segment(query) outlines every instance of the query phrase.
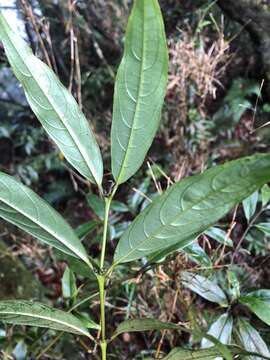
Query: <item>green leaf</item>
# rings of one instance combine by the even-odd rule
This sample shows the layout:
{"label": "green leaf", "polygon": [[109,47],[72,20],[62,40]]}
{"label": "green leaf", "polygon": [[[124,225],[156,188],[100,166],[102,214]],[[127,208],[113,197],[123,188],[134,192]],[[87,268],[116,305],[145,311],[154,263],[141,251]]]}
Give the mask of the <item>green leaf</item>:
{"label": "green leaf", "polygon": [[12,177],[4,173],[0,172],[0,217],[24,230],[41,241],[62,251],[67,254],[81,259],[89,265],[89,259],[83,246],[72,229],[59,213],[57,212],[47,203],[31,190],[17,181]]}
{"label": "green leaf", "polygon": [[96,184],[101,187],[103,172],[102,160],[99,148],[88,122],[83,114],[80,110],[75,100],[65,87],[61,83],[52,70],[44,63],[34,56],[30,48],[26,44],[10,27],[2,14],[0,12],[0,37],[3,43],[7,57],[16,76],[23,87],[29,104],[35,114],[48,134],[54,141],[71,164],[85,177]]}
{"label": "green leaf", "polygon": [[[228,345],[229,343],[230,345],[233,326],[233,319],[226,313],[227,314],[222,314],[210,327],[209,331],[207,333],[208,335],[212,335],[214,337],[222,343]],[[209,348],[213,346],[214,344],[209,339],[203,338],[201,345],[202,345],[202,348]]]}
{"label": "green leaf", "polygon": [[220,304],[222,306],[227,306],[228,304],[227,298],[225,294],[221,288],[214,282],[200,275],[195,274],[187,272],[183,272],[182,277],[183,285],[192,291],[209,301]]}
{"label": "green leaf", "polygon": [[[162,358],[162,360],[213,360],[222,355],[222,356],[226,358],[222,352],[217,346],[206,349],[196,350],[185,350],[181,348],[176,348],[171,351],[165,358]],[[247,358],[248,355],[259,355],[256,353],[247,351],[237,346],[226,346],[234,355],[243,355],[245,360],[249,360]],[[253,360],[270,359],[266,356],[256,358],[248,358]],[[149,358],[146,360],[154,360]]]}
{"label": "green leaf", "polygon": [[67,266],[65,270],[61,281],[62,283],[62,293],[64,298],[75,298],[77,294],[77,289],[75,276],[68,266]]}
{"label": "green leaf", "polygon": [[164,322],[159,320],[146,318],[140,318],[142,319],[137,319],[127,320],[121,323],[120,324],[117,328],[112,337],[112,339],[116,338],[118,336],[123,333],[130,332],[140,332],[158,330],[182,330],[180,326],[176,324],[168,322]]}
{"label": "green leaf", "polygon": [[248,197],[243,201],[243,205],[245,216],[248,222],[250,221],[256,210],[258,199],[258,191],[256,191]]}
{"label": "green leaf", "polygon": [[209,349],[191,350],[185,350],[180,348],[176,348],[174,349],[164,358],[161,360],[210,360],[214,360],[219,356],[223,354],[220,351],[217,347],[213,347]]}
{"label": "green leaf", "polygon": [[262,289],[263,290],[259,290],[251,292],[244,296],[241,296],[239,299],[240,302],[245,305],[264,322],[268,325],[270,326],[270,290]]}
{"label": "green leaf", "polygon": [[232,300],[235,300],[239,298],[241,293],[240,290],[240,284],[236,274],[235,271],[231,270],[233,271],[228,270],[227,272],[228,286],[229,289],[228,289],[231,296]]}
{"label": "green leaf", "polygon": [[188,247],[189,246],[193,245],[192,244],[196,239],[199,235],[198,233],[198,236],[191,236],[187,241],[187,245],[183,247],[181,242],[175,244],[170,247],[153,253],[147,257],[148,261],[148,263],[157,263],[163,260],[169,255],[176,251],[185,251]]}
{"label": "green leaf", "polygon": [[158,127],[167,84],[168,62],[168,55],[163,20],[159,5],[157,0],[135,0],[133,8],[129,20],[126,34],[124,55],[118,70],[115,86],[114,99],[112,129],[111,137],[112,139],[112,172],[114,177],[118,184],[125,182],[137,171],[143,162],[145,157],[154,137]]}
{"label": "green leaf", "polygon": [[215,227],[212,227],[203,233],[206,235],[222,244],[226,244],[226,246],[233,247],[233,243],[231,239],[229,237],[228,239],[227,233],[223,230],[219,228]]}
{"label": "green leaf", "polygon": [[[19,325],[23,325],[39,327],[43,327],[60,331],[62,331],[85,336],[90,337],[90,335],[85,327],[80,320],[79,320],[73,315],[57,309],[52,308],[40,303],[20,300],[20,301],[11,300],[7,301],[0,301],[0,321],[10,324]],[[99,329],[99,325],[93,323],[93,329]]]}
{"label": "green leaf", "polygon": [[260,223],[256,225],[255,224],[256,228],[257,228],[263,232],[266,236],[270,236],[270,223]]}
{"label": "green leaf", "polygon": [[89,193],[86,197],[88,205],[94,212],[98,217],[100,220],[104,220],[105,208],[105,204],[104,199],[103,199],[96,195],[91,193]]}
{"label": "green leaf", "polygon": [[75,230],[76,235],[81,239],[82,239],[90,233],[98,226],[102,223],[99,221],[92,220],[92,221],[87,222],[82,224],[78,226]]}
{"label": "green leaf", "polygon": [[[239,319],[238,323],[239,331],[239,339],[245,349],[250,352],[255,352],[269,358],[270,357],[270,353],[267,346],[262,338],[256,329],[255,329],[250,325],[248,321],[246,321],[243,319]],[[261,360],[261,356],[251,356],[246,359],[249,360]]]}
{"label": "green leaf", "polygon": [[262,205],[264,206],[269,202],[270,198],[270,187],[266,184],[262,187],[261,191],[262,201]]}
{"label": "green leaf", "polygon": [[122,236],[118,244],[114,258],[115,263],[122,263],[131,261],[171,247],[177,244],[178,248],[188,245],[192,236],[196,236],[214,224],[227,213],[231,208],[251,194],[270,179],[270,154],[261,154],[229,162],[223,165],[213,167],[202,174],[184,179],[173,185],[165,192],[151,203],[132,223]]}
{"label": "green leaf", "polygon": [[193,243],[185,247],[182,251],[188,255],[190,259],[199,264],[203,266],[211,267],[212,266],[212,262],[211,260],[202,247],[196,242]]}

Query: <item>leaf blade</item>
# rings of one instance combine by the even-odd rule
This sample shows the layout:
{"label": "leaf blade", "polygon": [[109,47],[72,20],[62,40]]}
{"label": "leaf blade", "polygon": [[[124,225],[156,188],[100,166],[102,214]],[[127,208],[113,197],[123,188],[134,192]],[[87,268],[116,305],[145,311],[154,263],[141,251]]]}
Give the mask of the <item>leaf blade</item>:
{"label": "leaf blade", "polygon": [[67,254],[81,259],[89,265],[90,263],[85,249],[70,226],[57,211],[56,211],[47,203],[29,188],[25,186],[7,174],[0,172],[0,217],[24,230],[41,241],[60,250]]}
{"label": "leaf blade", "polygon": [[[223,344],[228,345],[230,344],[233,326],[233,319],[226,313],[220,316],[210,327],[209,331],[207,333],[208,335],[212,335],[213,336]],[[202,348],[209,348],[213,346],[213,344],[210,339],[203,338],[202,342],[201,344]]]}
{"label": "leaf blade", "polygon": [[[63,331],[75,334],[83,335],[90,337],[89,333],[83,324],[74,315],[65,312],[61,310],[55,309],[41,303],[36,303],[29,301],[23,301],[10,300],[6,301],[0,301],[0,320],[6,323],[10,324],[31,326],[44,327],[59,331]],[[99,329],[99,325],[93,323],[93,329]]]}
{"label": "leaf blade", "polygon": [[188,272],[183,272],[182,275],[183,285],[193,291],[207,300],[216,303],[220,304],[222,306],[227,306],[228,304],[227,298],[225,294],[221,288],[216,284],[212,281],[200,275],[195,274]]}
{"label": "leaf blade", "polygon": [[54,141],[65,156],[68,162],[86,178],[101,187],[103,172],[103,167],[102,160],[99,148],[91,129],[85,117],[79,108],[74,98],[62,84],[51,69],[44,63],[34,56],[31,50],[28,46],[10,27],[2,14],[0,12],[0,37],[5,49],[6,54],[14,73],[24,88],[25,93],[30,106],[37,117],[48,134]]}
{"label": "leaf blade", "polygon": [[[264,341],[256,329],[251,326],[248,321],[247,321],[243,319],[239,319],[238,322],[239,333],[239,337],[240,341],[246,350],[252,352],[263,355],[264,356],[269,358],[270,357],[270,353],[268,348]],[[248,360],[259,360],[262,358],[260,357],[254,356],[250,356]]]}
{"label": "leaf blade", "polygon": [[270,290],[265,289],[261,289],[261,290],[254,291],[244,296],[241,296],[239,299],[240,302],[245,305],[259,318],[268,325],[270,326]]}
{"label": "leaf blade", "polygon": [[214,224],[227,213],[230,209],[268,181],[270,177],[270,154],[261,154],[229,162],[223,165],[216,166],[206,171],[202,174],[187,178],[173,185],[162,195],[154,200],[131,224],[122,236],[117,246],[114,258],[114,263],[128,262],[170,247],[179,244],[178,249],[189,244],[192,236],[196,236]]}
{"label": "leaf blade", "polygon": [[168,68],[168,55],[163,20],[159,5],[157,0],[136,0],[133,7],[129,20],[127,28],[124,55],[118,70],[115,86],[112,128],[111,134],[112,142],[111,155],[112,153],[112,173],[118,185],[128,180],[140,167],[151,144],[158,127],[166,89]]}

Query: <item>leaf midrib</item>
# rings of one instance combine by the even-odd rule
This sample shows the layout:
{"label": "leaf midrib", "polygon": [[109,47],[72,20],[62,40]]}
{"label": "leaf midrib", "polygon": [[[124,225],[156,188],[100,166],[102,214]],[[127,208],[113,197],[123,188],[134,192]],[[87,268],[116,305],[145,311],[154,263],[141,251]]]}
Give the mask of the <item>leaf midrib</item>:
{"label": "leaf midrib", "polygon": [[[162,228],[166,228],[169,224],[163,225],[162,223],[161,226],[150,236],[141,241],[138,246],[139,246],[145,242],[145,241],[153,238]],[[131,254],[135,251],[137,251],[136,249],[132,249],[128,254],[117,260],[114,264],[115,265],[123,261],[123,259],[125,259]],[[209,193],[197,203],[195,204],[198,204],[205,200],[210,196],[217,192],[217,191],[213,191]],[[194,204],[191,206],[184,210],[182,213],[190,210],[193,208]],[[231,186],[231,183],[227,185],[219,190],[218,191],[219,192],[225,189],[229,186]],[[171,221],[171,222],[175,220],[179,217],[179,215],[178,213]],[[220,174],[223,170],[222,168],[219,173]],[[160,250],[159,248],[157,251]],[[196,176],[201,176],[199,175],[198,175]],[[167,198],[169,195],[168,193],[168,195]],[[149,210],[150,212],[150,209]],[[136,219],[135,220],[136,222]]]}
{"label": "leaf midrib", "polygon": [[73,246],[65,241],[65,240],[60,237],[59,236],[58,234],[53,232],[41,223],[38,220],[32,219],[31,215],[25,213],[22,209],[18,209],[16,205],[10,203],[1,197],[0,199],[3,203],[12,208],[19,213],[20,213],[28,219],[34,223],[38,225],[44,230],[52,236],[54,237],[64,245],[88,264],[89,264],[88,259],[78,253],[76,248],[73,248]]}
{"label": "leaf midrib", "polygon": [[[11,38],[9,36],[9,32],[5,30],[5,32],[8,38],[10,43],[18,56],[24,64],[28,70],[35,82],[38,86],[43,95],[48,101],[51,106],[54,110],[58,117],[60,121],[64,126],[67,130],[75,144],[85,162],[90,173],[99,186],[99,182],[97,181],[98,177],[94,168],[94,172],[91,165],[86,160],[88,157],[84,150],[80,145],[80,140],[79,143],[76,134],[73,134],[72,130],[62,119],[60,115],[54,105],[51,101],[49,96],[47,96],[31,71],[28,65],[21,56],[19,52],[17,50],[15,46],[13,46]],[[36,61],[36,59],[32,52],[27,56],[33,56]],[[62,83],[59,80],[60,84],[60,85],[64,87]],[[24,85],[24,90],[28,92],[28,89],[27,91]],[[9,30],[13,32],[12,28]],[[90,125],[88,125],[89,127],[90,129]],[[5,18],[4,21],[6,21]],[[17,36],[16,33],[15,36]],[[65,87],[64,90],[66,90]],[[82,114],[84,117],[83,113]]]}
{"label": "leaf midrib", "polygon": [[128,143],[124,157],[122,161],[121,169],[118,176],[117,180],[117,184],[121,183],[121,178],[124,168],[125,170],[125,165],[127,161],[127,156],[128,158],[130,144],[132,140],[134,131],[133,130],[136,122],[138,110],[141,104],[139,100],[140,98],[139,93],[140,95],[143,84],[144,74],[145,52],[145,6],[143,6],[143,37],[142,41],[143,43],[142,52],[141,65],[140,67],[139,86],[137,94],[137,100],[133,118],[132,127],[130,132],[129,133]]}
{"label": "leaf midrib", "polygon": [[[54,317],[54,318],[38,315],[32,313],[13,311],[15,312],[5,311],[0,311],[0,314],[7,315],[19,315],[28,317],[41,319],[50,321],[53,323],[57,323],[63,325],[64,325],[69,328],[71,328],[82,334],[87,335],[85,336],[90,337],[88,332],[84,330],[73,325],[74,324],[67,323],[58,319]],[[7,320],[2,320],[7,322],[9,321]]]}

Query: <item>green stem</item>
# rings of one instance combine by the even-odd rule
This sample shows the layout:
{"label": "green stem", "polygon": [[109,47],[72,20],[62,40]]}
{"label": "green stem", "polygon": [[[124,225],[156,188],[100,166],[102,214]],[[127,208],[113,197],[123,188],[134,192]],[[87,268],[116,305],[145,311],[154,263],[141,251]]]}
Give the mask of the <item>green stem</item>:
{"label": "green stem", "polygon": [[106,295],[105,292],[105,288],[107,277],[105,272],[104,274],[104,266],[106,250],[107,237],[109,221],[109,215],[111,203],[118,187],[116,185],[108,198],[105,198],[105,205],[104,224],[102,244],[101,254],[100,261],[100,271],[101,273],[97,275],[98,285],[99,283],[100,306],[100,312],[101,334],[101,338],[100,345],[102,356],[102,360],[106,360],[107,347],[106,332],[105,306],[105,299]]}
{"label": "green stem", "polygon": [[107,347],[106,334],[106,329],[105,310],[105,285],[106,279],[104,276],[98,275],[97,277],[99,286],[100,302],[100,313],[101,333],[101,337],[100,346],[102,354],[102,360],[106,360],[106,351]]}

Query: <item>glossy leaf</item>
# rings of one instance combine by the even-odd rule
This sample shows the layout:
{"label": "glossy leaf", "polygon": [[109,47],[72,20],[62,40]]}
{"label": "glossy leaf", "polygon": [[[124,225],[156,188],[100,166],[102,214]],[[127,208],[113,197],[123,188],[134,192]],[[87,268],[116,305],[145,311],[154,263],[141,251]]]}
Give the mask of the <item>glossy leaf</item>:
{"label": "glossy leaf", "polygon": [[[18,301],[10,300],[8,301],[0,301],[0,321],[10,324],[17,325],[25,325],[39,327],[43,327],[60,331],[63,331],[80,335],[90,336],[87,330],[80,320],[79,320],[73,315],[69,313],[49,307],[43,304],[20,300]],[[99,329],[99,325],[93,323],[92,329]]]}
{"label": "glossy leaf", "polygon": [[222,244],[226,244],[226,246],[233,247],[233,243],[231,239],[230,239],[225,231],[219,228],[215,227],[212,227],[203,233],[213,239]]}
{"label": "glossy leaf", "polygon": [[269,202],[270,198],[270,186],[269,188],[268,184],[266,184],[262,187],[261,191],[262,201],[262,205],[264,206]]}
{"label": "glossy leaf", "polygon": [[241,303],[245,305],[264,322],[270,326],[270,290],[262,289],[263,290],[259,290],[251,292],[245,296],[240,297],[239,300]]}
{"label": "glossy leaf", "polygon": [[212,266],[212,262],[211,260],[202,247],[196,242],[193,243],[185,247],[182,251],[187,254],[190,259],[199,264],[203,266],[211,267]]}
{"label": "glossy leaf", "polygon": [[233,301],[239,298],[241,293],[240,288],[240,283],[235,272],[235,271],[231,270],[233,271],[228,270],[227,273],[228,284],[228,288],[231,298]]}
{"label": "glossy leaf", "polygon": [[212,302],[217,303],[223,306],[227,306],[228,304],[227,298],[225,294],[221,288],[214,282],[200,275],[188,272],[183,272],[182,275],[182,279],[183,285],[192,291],[201,296],[207,300]]}
{"label": "glossy leaf", "polygon": [[[268,348],[264,341],[256,329],[251,326],[248,321],[243,320],[245,319],[240,319],[238,323],[239,331],[239,339],[243,346],[246,350],[251,352],[255,352],[269,358],[270,357],[270,353]],[[246,359],[249,360],[261,360],[262,358],[258,356],[251,356]]]}
{"label": "glossy leaf", "polygon": [[256,228],[257,228],[263,232],[266,236],[270,236],[270,223],[260,223],[256,225],[255,224]]}
{"label": "glossy leaf", "polygon": [[[185,350],[181,348],[176,348],[171,351],[166,357],[162,358],[162,360],[213,360],[217,358],[218,356],[223,355],[219,348],[215,346],[207,349],[193,350]],[[248,360],[247,356],[252,355],[254,356],[259,355],[255,352],[250,352],[237,346],[227,346],[227,347],[234,355],[238,355],[237,359],[242,354],[244,359]],[[266,356],[261,356],[263,357],[259,357],[258,360],[267,359],[270,357]],[[152,360],[154,359],[147,358],[147,360]],[[256,360],[257,360],[257,358],[252,358]]]}
{"label": "glossy leaf", "polygon": [[181,330],[181,326],[180,328],[179,325],[168,322],[164,322],[159,320],[146,318],[140,318],[142,319],[137,319],[127,320],[121,323],[120,323],[112,337],[112,339],[116,338],[118,336],[123,333],[130,332],[141,332],[145,331],[162,330]]}
{"label": "glossy leaf", "polygon": [[216,357],[221,355],[221,353],[219,349],[215,347],[213,347],[209,349],[193,350],[185,350],[180,348],[176,348],[171,351],[169,355],[168,355],[164,358],[162,360],[212,360],[218,358]]}
{"label": "glossy leaf", "polygon": [[245,215],[246,218],[248,222],[250,221],[252,217],[255,213],[257,205],[258,199],[258,191],[256,191],[243,201],[243,207]]}
{"label": "glossy leaf", "polygon": [[84,177],[97,184],[101,187],[103,172],[102,160],[99,148],[88,122],[83,114],[80,110],[75,100],[65,87],[61,83],[52,70],[44,63],[34,56],[30,48],[10,27],[2,14],[0,12],[0,38],[3,43],[7,57],[16,76],[23,87],[29,104],[35,114],[48,134],[54,141],[67,159]]}
{"label": "glossy leaf", "polygon": [[129,179],[140,167],[151,144],[158,127],[167,84],[168,62],[168,55],[162,15],[159,7],[158,0],[135,0],[128,24],[126,34],[124,55],[118,70],[115,86],[112,128],[112,172],[115,179],[118,184],[122,183]]}
{"label": "glossy leaf", "polygon": [[78,226],[75,230],[76,235],[81,239],[82,239],[85,237],[100,225],[101,223],[100,221],[92,220],[93,221],[89,221]]}
{"label": "glossy leaf", "polygon": [[75,298],[77,294],[77,289],[75,276],[68,266],[67,266],[65,270],[61,281],[62,283],[62,293],[64,298]]}
{"label": "glossy leaf", "polygon": [[256,156],[239,159],[210,169],[199,175],[187,178],[173,185],[163,194],[152,202],[133,222],[122,236],[117,247],[114,259],[116,263],[128,262],[171,247],[177,244],[178,248],[188,245],[191,237],[203,232],[221,218],[234,206],[259,188],[270,179],[270,154],[261,154]]}
{"label": "glossy leaf", "polygon": [[[233,321],[231,317],[227,314],[223,314],[211,325],[209,331],[206,333],[213,336],[222,343],[228,345],[229,343],[230,345],[233,326]],[[209,348],[213,346],[214,344],[209,340],[205,338],[204,337],[201,344],[202,348]]]}
{"label": "glossy leaf", "polygon": [[26,186],[23,185],[12,177],[4,173],[0,172],[0,217],[22,229],[43,242],[60,250],[68,254],[83,260],[88,264],[90,264],[87,254],[83,246],[72,229],[59,213],[55,211],[52,207]]}

